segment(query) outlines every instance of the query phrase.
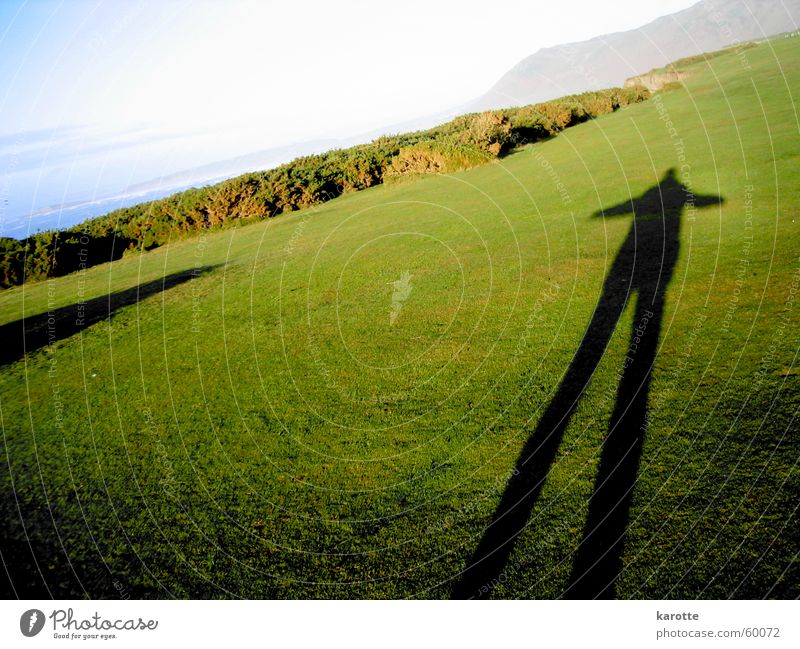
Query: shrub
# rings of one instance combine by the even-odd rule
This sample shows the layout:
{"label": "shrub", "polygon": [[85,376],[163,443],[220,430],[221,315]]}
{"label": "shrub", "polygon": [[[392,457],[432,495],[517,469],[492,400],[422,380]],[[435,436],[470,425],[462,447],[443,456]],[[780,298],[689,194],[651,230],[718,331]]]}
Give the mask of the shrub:
{"label": "shrub", "polygon": [[431,173],[448,173],[468,168],[482,164],[490,159],[490,155],[473,146],[450,144],[432,140],[401,148],[399,154],[393,158],[386,171],[387,175],[397,176],[408,174]]}
{"label": "shrub", "polygon": [[116,259],[126,251],[149,250],[176,238],[188,237],[200,230],[227,227],[243,220],[263,219],[335,198],[344,192],[357,191],[394,179],[428,173],[447,173],[476,166],[502,155],[515,146],[545,139],[570,126],[645,99],[650,95],[643,86],[584,93],[534,105],[460,116],[430,130],[378,138],[372,143],[301,158],[267,171],[246,174],[211,186],[186,190],[165,198],[117,210],[64,231],[38,233],[21,241],[0,237],[0,285],[6,287],[32,280],[64,274],[79,268]]}

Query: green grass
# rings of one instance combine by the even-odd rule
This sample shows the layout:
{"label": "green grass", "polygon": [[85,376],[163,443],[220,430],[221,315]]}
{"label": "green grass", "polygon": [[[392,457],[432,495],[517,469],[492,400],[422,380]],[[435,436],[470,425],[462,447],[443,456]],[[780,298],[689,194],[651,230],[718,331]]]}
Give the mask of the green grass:
{"label": "green grass", "polygon": [[[575,353],[601,293],[604,277],[631,225],[631,217],[595,218],[592,213],[650,189],[673,167],[687,169],[695,193],[724,196],[725,203],[684,217],[679,258],[671,281],[649,403],[649,420],[617,587],[619,598],[798,597],[798,494],[800,376],[796,366],[800,317],[800,131],[793,98],[800,87],[800,48],[792,39],[775,39],[745,51],[747,66],[734,52],[696,65],[684,88],[579,126],[482,168],[344,196],[324,206],[174,244],[78,274],[1,292],[0,325],[201,266],[212,270],[114,312],[112,317],[0,368],[0,398],[5,466],[2,472],[3,559],[9,563],[17,594],[106,597],[447,597],[489,522],[525,441]],[[494,596],[553,598],[564,592],[581,535],[633,316],[628,308],[571,422],[543,491],[512,554]],[[409,271],[411,291],[391,325],[392,284]],[[671,139],[661,115],[668,115],[678,133]]]}

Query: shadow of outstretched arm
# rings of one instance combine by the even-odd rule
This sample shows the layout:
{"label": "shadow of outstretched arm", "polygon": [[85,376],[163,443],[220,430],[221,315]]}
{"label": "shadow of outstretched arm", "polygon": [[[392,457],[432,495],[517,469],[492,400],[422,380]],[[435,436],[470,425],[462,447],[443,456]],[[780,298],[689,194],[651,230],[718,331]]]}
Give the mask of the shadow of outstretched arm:
{"label": "shadow of outstretched arm", "polygon": [[179,272],[121,291],[94,298],[87,301],[73,304],[6,324],[0,326],[0,339],[4,340],[0,352],[0,365],[5,365],[21,358],[26,354],[71,336],[96,323],[109,318],[119,309],[136,303],[145,298],[170,289],[201,275],[211,271],[217,266],[205,266],[200,268]]}
{"label": "shadow of outstretched arm", "polygon": [[667,218],[671,215],[678,216],[683,209],[690,208],[699,208],[723,204],[725,198],[715,195],[696,194],[678,180],[675,169],[671,168],[666,173],[662,181],[639,196],[631,198],[609,207],[602,208],[593,213],[594,218],[606,218],[618,216],[633,215],[640,219]]}
{"label": "shadow of outstretched arm", "polygon": [[659,184],[636,197],[593,214],[604,217],[634,214],[631,227],[605,279],[600,299],[579,347],[553,397],[519,455],[513,474],[473,556],[453,587],[452,598],[487,598],[500,581],[519,534],[526,528],[575,409],[595,371],[629,301],[635,297],[635,316],[608,432],[602,446],[599,468],[584,534],[565,596],[572,598],[614,597],[616,579],[621,569],[621,553],[647,425],[647,409],[651,372],[656,356],[665,307],[665,294],[679,255],[681,214],[687,206],[703,207],[724,202],[718,196],[697,196],[677,180],[674,169],[670,169]]}

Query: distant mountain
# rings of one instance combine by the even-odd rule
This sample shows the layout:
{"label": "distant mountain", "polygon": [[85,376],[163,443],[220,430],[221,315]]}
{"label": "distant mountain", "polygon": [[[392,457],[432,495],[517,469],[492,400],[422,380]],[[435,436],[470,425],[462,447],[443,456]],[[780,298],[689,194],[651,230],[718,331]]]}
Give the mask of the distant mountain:
{"label": "distant mountain", "polygon": [[757,39],[783,32],[796,30],[800,21],[800,0],[702,0],[690,8],[657,19],[637,29],[605,35],[585,41],[541,49],[518,63],[501,78],[488,93],[466,106],[467,110],[474,111],[535,103],[578,92],[622,85],[626,78],[646,72],[680,58],[716,50],[740,42]]}

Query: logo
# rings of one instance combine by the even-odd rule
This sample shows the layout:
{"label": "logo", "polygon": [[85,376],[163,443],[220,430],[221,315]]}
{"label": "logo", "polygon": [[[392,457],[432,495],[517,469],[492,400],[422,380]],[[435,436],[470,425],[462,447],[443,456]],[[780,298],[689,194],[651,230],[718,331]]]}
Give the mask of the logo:
{"label": "logo", "polygon": [[411,281],[411,275],[409,271],[404,271],[399,280],[392,282],[388,282],[393,286],[392,305],[389,318],[391,326],[394,324],[402,309],[403,305],[408,298],[412,290]]}
{"label": "logo", "polygon": [[27,637],[32,637],[37,635],[42,629],[45,623],[45,615],[41,610],[35,609],[30,609],[22,614],[20,621],[20,629],[23,635]]}

